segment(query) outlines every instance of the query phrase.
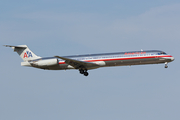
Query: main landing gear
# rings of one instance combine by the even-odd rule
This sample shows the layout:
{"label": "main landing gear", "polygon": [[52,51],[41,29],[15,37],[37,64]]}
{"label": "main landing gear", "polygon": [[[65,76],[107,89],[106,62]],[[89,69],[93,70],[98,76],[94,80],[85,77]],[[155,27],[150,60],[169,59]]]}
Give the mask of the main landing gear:
{"label": "main landing gear", "polygon": [[167,64],[169,63],[165,62],[165,68],[168,68],[168,65]]}
{"label": "main landing gear", "polygon": [[83,70],[85,69],[79,69],[80,74],[84,74],[84,76],[88,76],[88,74],[87,69]]}

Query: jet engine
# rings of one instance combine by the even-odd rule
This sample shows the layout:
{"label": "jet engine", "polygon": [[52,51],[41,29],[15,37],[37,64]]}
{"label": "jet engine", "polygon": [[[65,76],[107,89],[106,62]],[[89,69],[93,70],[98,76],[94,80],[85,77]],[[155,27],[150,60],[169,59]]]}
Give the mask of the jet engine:
{"label": "jet engine", "polygon": [[38,67],[42,68],[55,66],[59,64],[59,63],[58,59],[48,59],[46,60],[40,60],[31,62],[31,65],[35,67]]}

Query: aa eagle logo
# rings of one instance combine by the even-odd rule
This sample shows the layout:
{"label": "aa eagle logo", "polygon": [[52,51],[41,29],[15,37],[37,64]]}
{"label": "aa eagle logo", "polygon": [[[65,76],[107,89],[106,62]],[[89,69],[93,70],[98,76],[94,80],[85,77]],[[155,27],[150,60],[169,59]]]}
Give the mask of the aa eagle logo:
{"label": "aa eagle logo", "polygon": [[26,58],[33,57],[31,53],[32,52],[27,51],[24,53],[24,57],[22,58]]}

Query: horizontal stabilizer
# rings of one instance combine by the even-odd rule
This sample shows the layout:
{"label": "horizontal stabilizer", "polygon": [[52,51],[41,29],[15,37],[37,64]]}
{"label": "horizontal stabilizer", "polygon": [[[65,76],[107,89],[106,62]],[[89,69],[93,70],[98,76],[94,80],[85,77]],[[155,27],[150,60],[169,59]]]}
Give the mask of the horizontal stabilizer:
{"label": "horizontal stabilizer", "polygon": [[6,47],[19,48],[24,48],[24,49],[28,47],[25,45],[16,46],[8,45],[3,45]]}

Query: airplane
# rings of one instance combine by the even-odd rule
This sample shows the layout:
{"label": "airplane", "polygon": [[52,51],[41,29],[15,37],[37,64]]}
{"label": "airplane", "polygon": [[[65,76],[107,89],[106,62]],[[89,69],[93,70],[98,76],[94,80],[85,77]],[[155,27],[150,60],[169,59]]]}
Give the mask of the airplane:
{"label": "airplane", "polygon": [[27,45],[20,45],[16,46],[8,45],[3,45],[6,47],[10,47],[15,50],[13,51],[17,52],[24,62],[21,62],[21,66],[35,67],[36,68],[47,70],[60,70],[75,69],[79,70],[80,74],[82,74],[87,77],[89,73],[87,71],[92,69],[96,69],[102,67],[123,66],[139,65],[150,64],[158,64],[163,63],[165,64],[165,68],[168,68],[168,63],[174,61],[174,57],[160,50],[147,50],[124,52],[109,53],[93,54],[80,55],[64,56],[60,56],[48,57],[44,58],[36,55],[29,49]]}

